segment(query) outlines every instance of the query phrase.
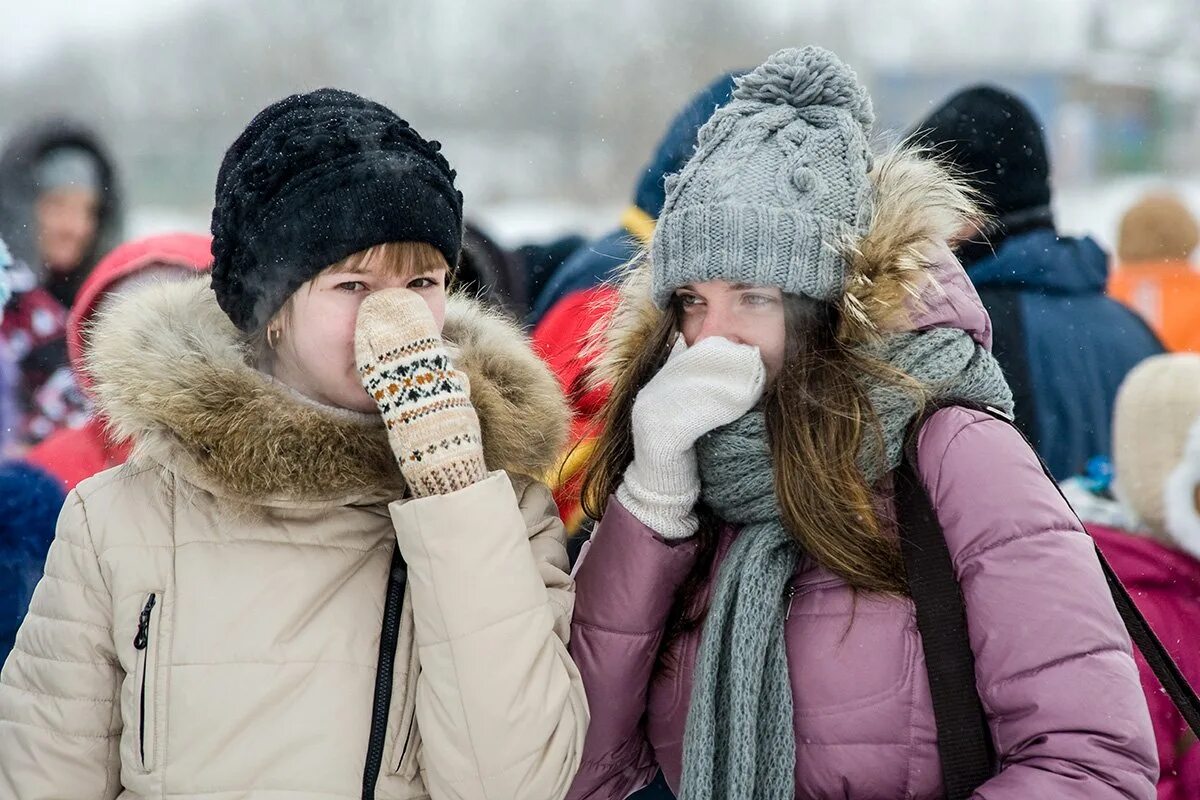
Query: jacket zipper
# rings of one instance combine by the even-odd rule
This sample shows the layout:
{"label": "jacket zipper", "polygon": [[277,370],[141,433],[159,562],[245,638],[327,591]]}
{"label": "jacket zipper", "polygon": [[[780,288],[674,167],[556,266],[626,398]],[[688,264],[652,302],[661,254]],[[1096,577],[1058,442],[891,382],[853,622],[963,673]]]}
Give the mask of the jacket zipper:
{"label": "jacket zipper", "polygon": [[397,546],[393,553],[385,602],[368,748],[364,771],[362,800],[374,800],[376,786],[382,763],[392,691],[393,676],[402,604],[407,577],[405,564]]}
{"label": "jacket zipper", "polygon": [[146,762],[145,746],[146,736],[146,703],[147,675],[149,671],[148,652],[151,617],[157,601],[157,595],[151,592],[140,614],[138,627],[133,643],[136,651],[138,651],[141,664],[141,682],[139,700],[139,751],[141,762],[144,769]]}
{"label": "jacket zipper", "polygon": [[793,576],[786,585],[783,598],[787,605],[785,616],[785,621],[789,620],[793,609],[795,599],[798,595],[805,594],[813,590],[817,590],[837,583],[838,579],[831,576],[813,581],[800,577]]}

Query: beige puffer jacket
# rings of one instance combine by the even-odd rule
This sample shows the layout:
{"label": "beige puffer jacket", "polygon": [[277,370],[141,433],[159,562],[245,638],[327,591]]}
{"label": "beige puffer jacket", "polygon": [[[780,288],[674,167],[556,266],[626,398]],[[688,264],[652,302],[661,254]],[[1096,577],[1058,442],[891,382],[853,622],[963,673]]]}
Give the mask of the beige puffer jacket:
{"label": "beige puffer jacket", "polygon": [[481,417],[490,478],[455,494],[407,500],[379,419],[312,405],[248,367],[234,331],[204,281],[153,287],[116,307],[95,332],[92,366],[99,402],[119,433],[137,442],[131,462],[84,482],[68,498],[42,579],[0,679],[0,798],[19,800],[135,800],[340,800],[362,796],[390,560],[397,541],[408,571],[377,798],[562,798],[577,768],[589,714],[580,680],[566,649],[573,598],[561,526],[548,489],[524,475],[542,474],[564,442],[566,411],[556,384],[513,327],[466,301],[452,300],[446,330]]}

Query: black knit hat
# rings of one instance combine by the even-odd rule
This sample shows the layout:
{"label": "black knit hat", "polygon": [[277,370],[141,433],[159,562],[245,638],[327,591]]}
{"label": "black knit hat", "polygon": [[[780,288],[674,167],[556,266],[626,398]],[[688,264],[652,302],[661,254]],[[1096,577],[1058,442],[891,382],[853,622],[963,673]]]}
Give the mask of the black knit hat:
{"label": "black knit hat", "polygon": [[427,141],[388,108],[347,91],[323,89],[285,98],[260,112],[227,151],[218,174],[212,219],[213,249],[212,285],[221,307],[238,328],[249,333],[264,326],[297,288],[330,265],[354,253],[390,241],[421,241],[439,249],[452,269],[457,265],[462,241],[462,195],[454,187],[455,176],[436,141]]}
{"label": "black knit hat", "polygon": [[956,166],[983,196],[987,210],[1005,224],[1030,214],[1044,214],[1048,219],[1051,194],[1049,180],[1050,170],[1042,127],[1028,105],[1015,95],[995,87],[982,85],[968,88],[957,93],[916,126],[912,139]]}

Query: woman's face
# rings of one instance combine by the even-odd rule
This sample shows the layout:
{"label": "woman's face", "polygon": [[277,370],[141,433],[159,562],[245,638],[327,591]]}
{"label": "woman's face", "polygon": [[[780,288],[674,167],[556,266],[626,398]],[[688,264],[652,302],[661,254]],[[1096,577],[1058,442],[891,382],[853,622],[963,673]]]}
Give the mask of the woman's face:
{"label": "woman's face", "polygon": [[769,379],[773,379],[783,367],[786,341],[785,311],[781,289],[774,287],[760,287],[715,280],[685,285],[675,292],[679,304],[681,332],[688,347],[710,337],[720,337],[736,343],[758,347]]}
{"label": "woman's face", "polygon": [[310,398],[326,405],[367,413],[376,411],[375,403],[362,386],[356,364],[354,338],[359,305],[371,292],[394,288],[406,288],[421,296],[428,305],[440,333],[445,320],[447,270],[444,266],[405,276],[385,275],[368,259],[357,272],[328,270],[301,286],[292,297],[290,311],[281,314],[276,323],[281,327],[271,371],[275,377]]}
{"label": "woman's face", "polygon": [[69,273],[78,268],[92,246],[98,230],[99,220],[100,196],[90,189],[73,187],[44,192],[38,199],[35,207],[40,255],[44,264],[53,272],[61,274]]}

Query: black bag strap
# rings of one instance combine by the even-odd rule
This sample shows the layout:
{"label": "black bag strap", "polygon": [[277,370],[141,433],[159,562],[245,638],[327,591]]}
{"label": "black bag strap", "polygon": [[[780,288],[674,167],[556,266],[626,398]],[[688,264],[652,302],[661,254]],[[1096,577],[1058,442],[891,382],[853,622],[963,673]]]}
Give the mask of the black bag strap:
{"label": "black bag strap", "polygon": [[936,727],[942,774],[948,800],[964,800],[996,773],[993,743],[976,685],[975,660],[968,636],[965,607],[951,556],[940,524],[916,468],[915,435],[910,435],[904,458],[893,474],[901,549],[927,670]]}
{"label": "black bag strap", "polygon": [[[954,406],[980,411],[1016,427],[1010,418],[989,407],[963,401],[952,401],[930,405],[910,427],[901,465],[894,471],[901,546],[929,675],[942,767],[948,800],[965,800],[995,773],[995,754],[975,681],[974,658],[967,633],[965,606],[944,535],[917,469],[917,436],[929,417],[939,409]],[[1130,636],[1193,733],[1200,737],[1200,699],[1152,630],[1098,547],[1096,552],[1116,607]],[[1039,456],[1045,474],[1062,496],[1061,489]]]}

